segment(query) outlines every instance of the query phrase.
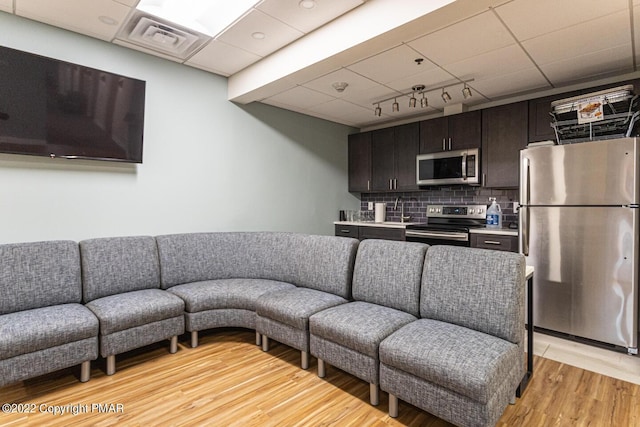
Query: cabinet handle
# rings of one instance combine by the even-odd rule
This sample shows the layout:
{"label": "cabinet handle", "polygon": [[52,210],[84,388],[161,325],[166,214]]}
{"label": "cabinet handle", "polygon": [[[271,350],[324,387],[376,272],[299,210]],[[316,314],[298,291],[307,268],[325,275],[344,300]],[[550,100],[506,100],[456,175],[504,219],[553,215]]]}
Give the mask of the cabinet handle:
{"label": "cabinet handle", "polygon": [[391,179],[389,179],[389,189],[392,190],[393,188],[393,180]]}
{"label": "cabinet handle", "polygon": [[442,140],[442,151],[446,151],[446,140],[444,137]]}
{"label": "cabinet handle", "polygon": [[394,179],[394,189],[397,189],[397,179]]}
{"label": "cabinet handle", "polygon": [[448,139],[448,149],[451,150],[452,150],[452,140],[450,136]]}
{"label": "cabinet handle", "polygon": [[501,245],[501,242],[498,241],[486,240],[485,239],[484,244],[493,245]]}
{"label": "cabinet handle", "polygon": [[349,234],[350,232],[350,230],[345,229],[341,229],[340,232],[345,234]]}
{"label": "cabinet handle", "polygon": [[367,191],[370,191],[370,180],[367,180]]}
{"label": "cabinet handle", "polygon": [[486,186],[486,173],[483,173],[482,175],[481,186],[484,187]]}

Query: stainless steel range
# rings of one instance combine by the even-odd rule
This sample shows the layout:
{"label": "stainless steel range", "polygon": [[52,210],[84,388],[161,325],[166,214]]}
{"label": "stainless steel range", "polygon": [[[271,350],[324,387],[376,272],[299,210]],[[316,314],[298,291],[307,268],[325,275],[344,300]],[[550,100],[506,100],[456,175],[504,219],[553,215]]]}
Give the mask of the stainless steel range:
{"label": "stainless steel range", "polygon": [[408,225],[405,234],[407,241],[425,243],[432,245],[445,245],[470,246],[470,228],[484,227],[486,222],[486,205],[430,205],[426,207],[427,219],[427,224],[420,224]]}

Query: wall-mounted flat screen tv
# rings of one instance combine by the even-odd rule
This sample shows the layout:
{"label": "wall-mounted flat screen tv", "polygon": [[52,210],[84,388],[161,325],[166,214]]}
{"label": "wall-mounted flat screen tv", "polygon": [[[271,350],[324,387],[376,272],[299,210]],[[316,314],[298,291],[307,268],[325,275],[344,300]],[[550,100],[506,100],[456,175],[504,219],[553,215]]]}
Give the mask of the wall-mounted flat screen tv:
{"label": "wall-mounted flat screen tv", "polygon": [[145,82],[116,74],[24,52],[0,46],[0,152],[7,153],[45,156],[54,158],[93,159],[142,163],[145,93]]}

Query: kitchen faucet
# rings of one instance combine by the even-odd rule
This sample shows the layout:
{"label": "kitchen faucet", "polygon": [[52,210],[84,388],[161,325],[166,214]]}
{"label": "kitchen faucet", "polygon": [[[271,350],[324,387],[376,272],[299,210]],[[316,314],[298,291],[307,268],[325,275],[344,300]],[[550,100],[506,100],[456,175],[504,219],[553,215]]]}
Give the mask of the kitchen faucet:
{"label": "kitchen faucet", "polygon": [[408,220],[412,217],[410,215],[405,217],[404,212],[404,200],[402,196],[397,196],[394,205],[394,210],[397,210],[398,205],[399,201],[401,205],[401,221],[399,222],[404,223],[406,218],[407,221]]}

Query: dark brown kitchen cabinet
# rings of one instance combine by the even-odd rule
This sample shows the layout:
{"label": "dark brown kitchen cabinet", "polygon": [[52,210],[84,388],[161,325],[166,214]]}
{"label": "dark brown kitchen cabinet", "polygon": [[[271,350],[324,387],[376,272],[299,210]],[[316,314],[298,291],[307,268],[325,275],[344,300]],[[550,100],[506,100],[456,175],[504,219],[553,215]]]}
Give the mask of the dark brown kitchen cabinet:
{"label": "dark brown kitchen cabinet", "polygon": [[419,139],[419,123],[410,123],[410,124],[382,129],[371,132],[371,191],[403,191],[416,190],[416,157],[418,153]]}
{"label": "dark brown kitchen cabinet", "polygon": [[365,192],[370,191],[371,185],[371,132],[362,132],[364,133],[350,134],[348,137],[348,187],[350,192]]}
{"label": "dark brown kitchen cabinet", "polygon": [[528,106],[529,110],[528,133],[528,142],[534,142],[550,140],[555,140],[556,138],[554,130],[551,126],[552,118],[551,114],[551,101],[558,99],[557,95],[530,100]]}
{"label": "dark brown kitchen cabinet", "polygon": [[482,110],[482,180],[483,187],[504,188],[519,187],[519,162],[520,150],[526,147],[528,140],[528,101],[514,103]]}
{"label": "dark brown kitchen cabinet", "polygon": [[495,250],[518,252],[518,237],[516,236],[496,234],[472,233],[471,236],[471,247]]}
{"label": "dark brown kitchen cabinet", "polygon": [[479,110],[428,120],[420,121],[420,153],[422,154],[453,150],[473,148],[480,148],[481,144],[481,113]]}

